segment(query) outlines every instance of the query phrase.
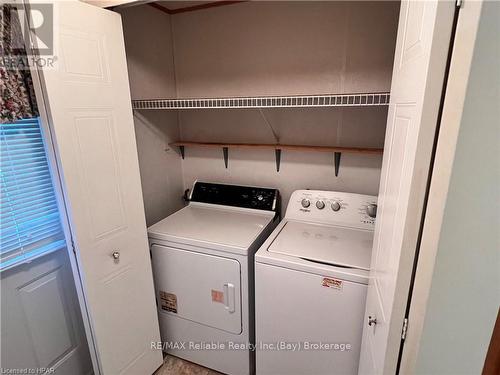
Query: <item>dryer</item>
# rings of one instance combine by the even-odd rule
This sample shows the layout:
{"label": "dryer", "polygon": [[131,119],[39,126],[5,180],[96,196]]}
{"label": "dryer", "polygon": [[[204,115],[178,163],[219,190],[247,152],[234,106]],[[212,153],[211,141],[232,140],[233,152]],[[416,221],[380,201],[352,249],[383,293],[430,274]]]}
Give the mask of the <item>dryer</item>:
{"label": "dryer", "polygon": [[292,194],[283,220],[256,253],[256,374],[343,374],[357,374],[362,334],[376,211],[377,198],[372,196],[338,192],[299,190]]}
{"label": "dryer", "polygon": [[163,350],[168,353],[228,374],[249,374],[254,372],[254,352],[252,346],[255,342],[254,325],[254,254],[279,221],[280,196],[277,189],[196,182],[193,187],[189,205],[148,228]]}

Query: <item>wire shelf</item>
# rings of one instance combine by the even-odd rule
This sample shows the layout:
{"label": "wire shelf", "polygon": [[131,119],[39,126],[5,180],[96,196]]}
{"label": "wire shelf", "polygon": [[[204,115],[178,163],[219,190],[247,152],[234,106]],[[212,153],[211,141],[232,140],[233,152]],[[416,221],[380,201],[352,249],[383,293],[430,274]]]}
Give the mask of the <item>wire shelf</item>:
{"label": "wire shelf", "polygon": [[132,109],[159,109],[163,110],[219,108],[272,108],[287,107],[291,108],[296,107],[345,107],[368,106],[388,106],[391,93],[364,93],[362,94],[317,95],[309,96],[283,96],[261,97],[208,98],[202,99],[162,99],[140,100],[132,100]]}

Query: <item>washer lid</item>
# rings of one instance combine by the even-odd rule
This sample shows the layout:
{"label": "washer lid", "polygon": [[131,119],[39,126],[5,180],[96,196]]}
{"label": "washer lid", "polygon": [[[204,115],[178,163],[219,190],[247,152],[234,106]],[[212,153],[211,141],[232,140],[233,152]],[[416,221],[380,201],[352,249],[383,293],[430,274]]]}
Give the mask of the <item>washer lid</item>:
{"label": "washer lid", "polygon": [[269,247],[267,251],[323,263],[345,267],[360,269],[369,270],[370,266],[373,238],[373,231],[333,226],[295,221],[288,221]]}
{"label": "washer lid", "polygon": [[196,203],[193,203],[148,228],[148,236],[155,239],[179,242],[196,246],[217,245],[245,250],[249,248],[267,225],[272,221],[275,214],[271,211],[262,211]]}

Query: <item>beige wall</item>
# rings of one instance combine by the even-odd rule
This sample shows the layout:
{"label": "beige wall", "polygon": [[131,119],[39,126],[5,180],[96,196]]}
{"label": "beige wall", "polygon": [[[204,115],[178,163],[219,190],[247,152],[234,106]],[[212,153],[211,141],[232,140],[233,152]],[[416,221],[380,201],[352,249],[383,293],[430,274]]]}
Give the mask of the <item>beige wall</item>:
{"label": "beige wall", "polygon": [[132,99],[147,99],[171,97],[175,97],[176,93],[173,54],[173,44],[171,30],[171,16],[148,6],[136,6],[119,9],[118,12],[122,15],[122,19],[129,75],[130,86]]}
{"label": "beige wall", "polygon": [[[151,225],[182,207],[183,180],[180,159],[176,152],[169,150],[168,143],[179,140],[179,129],[176,112],[160,111],[134,111],[134,119],[143,194],[147,226]],[[170,16],[156,10],[148,5],[119,9],[122,18],[132,99],[175,97],[175,81],[170,28]]]}
{"label": "beige wall", "polygon": [[179,97],[277,95],[366,92],[379,91],[389,91],[399,7],[397,2],[285,1],[249,2],[194,12],[181,13],[172,17],[177,92]]}
{"label": "beige wall", "polygon": [[[169,16],[146,5],[122,10],[132,95],[134,99],[168,97],[215,97],[252,95],[340,93],[389,91],[399,8],[398,2],[249,2]],[[153,166],[164,165],[171,179],[180,175],[172,149],[162,156],[164,146],[178,135],[183,141],[276,143],[274,132],[282,144],[333,145],[367,147],[383,147],[387,108],[375,108],[354,108],[199,110],[179,111],[171,115],[136,110],[136,128],[137,135],[147,133],[139,116],[148,117],[148,130],[154,129],[166,135],[162,143],[158,143],[154,136],[138,139],[141,170],[148,222],[168,214],[174,206],[167,205],[168,193],[159,198],[159,192],[166,190],[167,180],[151,179]],[[195,179],[277,187],[282,191],[285,207],[292,190],[306,188],[347,191],[377,195],[380,175],[381,156],[342,154],[339,177],[334,176],[333,153],[313,153],[283,152],[280,173],[275,172],[274,151],[230,150],[229,168],[225,170],[221,150],[186,148],[186,159],[181,162],[182,185],[188,189]],[[162,203],[154,215],[148,205],[156,206],[157,201]],[[171,192],[183,190],[177,187]]]}
{"label": "beige wall", "polygon": [[[274,143],[274,138],[268,123],[272,126],[281,143],[323,145],[356,145],[364,147],[383,147],[387,110],[370,108],[338,109],[319,108],[321,109],[264,109],[261,114],[258,110],[195,110],[183,112],[179,115],[182,139],[194,141],[223,142]],[[185,186],[189,187],[196,179],[275,187],[280,189],[285,207],[293,190],[308,188],[329,190],[350,191],[366,194],[377,194],[381,167],[381,156],[342,154],[338,178],[334,173],[333,153],[314,153],[282,151],[280,173],[276,172],[274,150],[229,150],[229,168],[225,169],[221,149],[186,148],[186,157],[183,161],[183,173]]]}
{"label": "beige wall", "polygon": [[136,111],[134,117],[135,129],[141,178],[147,225],[149,226],[159,221],[169,214],[183,207],[183,178],[181,166],[181,159],[177,153],[169,148],[168,143],[179,140],[179,133],[175,113],[146,111],[140,112]]}
{"label": "beige wall", "polygon": [[[397,2],[334,2],[267,2],[247,3],[175,15],[172,22],[177,93],[179,97],[217,97],[232,96],[337,93],[389,91],[391,78],[399,7]],[[191,110],[178,113],[182,140],[217,142],[275,143],[272,128],[282,144],[330,145],[368,147],[383,147],[387,112],[386,108],[373,108],[257,109],[227,110]],[[284,207],[292,191],[305,188],[348,191],[377,195],[382,157],[342,154],[339,176],[334,175],[333,154],[283,152],[280,172],[276,173],[274,151],[230,150],[229,168],[225,169],[220,149],[187,149],[183,167],[184,184],[187,188],[197,179],[277,187],[282,191]]]}

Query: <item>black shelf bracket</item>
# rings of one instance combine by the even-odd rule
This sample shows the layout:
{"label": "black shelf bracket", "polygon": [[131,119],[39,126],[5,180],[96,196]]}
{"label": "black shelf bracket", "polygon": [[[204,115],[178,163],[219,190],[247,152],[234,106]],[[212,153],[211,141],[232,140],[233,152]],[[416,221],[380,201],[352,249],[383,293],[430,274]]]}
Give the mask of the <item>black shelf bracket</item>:
{"label": "black shelf bracket", "polygon": [[338,176],[339,166],[340,166],[341,152],[335,152],[334,154],[334,158],[335,174],[336,178]]}
{"label": "black shelf bracket", "polygon": [[227,170],[228,166],[228,147],[223,147],[223,154],[225,167]]}
{"label": "black shelf bracket", "polygon": [[182,159],[186,158],[185,157],[185,146],[179,146],[179,148],[181,155]]}
{"label": "black shelf bracket", "polygon": [[281,155],[281,149],[275,149],[276,166],[276,170],[278,173],[280,169]]}

